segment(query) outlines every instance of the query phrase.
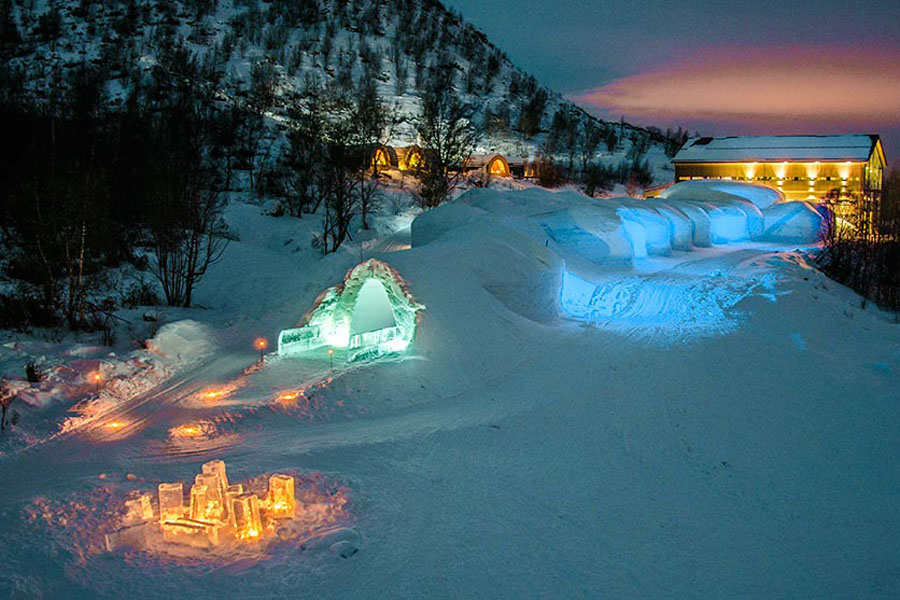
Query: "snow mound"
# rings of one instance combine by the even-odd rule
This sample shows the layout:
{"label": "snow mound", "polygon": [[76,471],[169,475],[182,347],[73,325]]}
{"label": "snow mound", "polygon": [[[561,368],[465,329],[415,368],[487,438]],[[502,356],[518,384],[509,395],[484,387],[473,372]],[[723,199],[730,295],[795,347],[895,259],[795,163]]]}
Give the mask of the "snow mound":
{"label": "snow mound", "polygon": [[[60,427],[60,432],[66,433],[87,427],[99,432],[104,441],[117,439],[131,433],[130,424],[125,418],[120,421],[129,427],[116,427],[110,431],[103,429],[104,424],[115,423],[110,420],[117,410],[130,400],[149,392],[166,381],[209,358],[216,348],[210,329],[205,325],[193,320],[183,320],[164,325],[148,343],[148,350],[138,350],[122,358],[111,354],[96,366],[96,372],[100,372],[103,381],[102,388],[94,395],[90,394],[72,407],[71,412],[77,414],[64,420]],[[90,387],[86,380],[89,374],[84,372],[82,387]]]}
{"label": "snow mound", "polygon": [[[412,224],[412,247],[421,247],[448,234],[477,224],[488,239],[504,228],[518,231],[540,245],[552,250],[568,264],[586,262],[606,270],[654,257],[670,256],[673,251],[690,251],[697,247],[734,244],[752,240],[815,243],[821,226],[821,217],[808,205],[796,206],[792,203],[772,204],[782,197],[777,191],[760,186],[729,182],[697,182],[673,185],[661,199],[639,200],[631,198],[595,199],[571,192],[553,192],[537,189],[518,190],[472,189],[454,201],[419,215]],[[467,240],[466,245],[478,244],[478,240]]]}
{"label": "snow mound", "polygon": [[765,230],[762,238],[768,241],[803,244],[814,244],[820,241],[825,222],[822,214],[805,202],[786,202],[769,207],[764,211],[765,223]]}
{"label": "snow mound", "polygon": [[435,209],[422,213],[411,223],[411,246],[416,247],[422,246],[440,237],[448,231],[461,227],[481,219],[489,218],[488,213],[484,210],[459,202],[452,202]]}
{"label": "snow mound", "polygon": [[532,188],[518,191],[514,193],[506,193],[490,188],[476,188],[466,192],[457,199],[455,203],[467,205],[481,209],[485,211],[506,216],[529,216],[560,209],[566,206],[574,195],[577,201],[578,195],[565,193],[552,193],[540,188]]}
{"label": "snow mound", "polygon": [[710,276],[706,277],[673,273],[667,273],[644,276],[613,274],[591,281],[571,272],[563,272],[560,306],[565,314],[573,318],[595,324],[625,335],[639,334],[662,342],[683,341],[701,336],[719,335],[733,331],[744,317],[744,313],[736,308],[741,301],[754,294],[756,286],[772,284],[768,276],[750,277]]}
{"label": "snow mound", "polygon": [[538,223],[554,242],[575,254],[591,260],[631,261],[634,253],[631,239],[611,209],[576,207],[554,212],[539,218]]}
{"label": "snow mound", "polygon": [[216,345],[212,339],[212,333],[206,325],[193,320],[183,320],[164,325],[149,342],[150,349],[163,357],[176,362],[193,362],[212,353]]}
{"label": "snow mound", "polygon": [[707,201],[739,198],[751,202],[761,210],[785,200],[783,193],[766,186],[739,182],[712,180],[678,182],[660,193],[660,199],[702,200]]}
{"label": "snow mound", "polygon": [[544,320],[546,316],[557,314],[560,283],[559,274],[564,263],[559,255],[524,232],[506,224],[494,222],[477,222],[460,229],[441,239],[442,246],[467,249],[463,251],[454,251],[460,262],[466,265],[468,273],[489,293],[496,298],[508,309],[531,320]]}
{"label": "snow mound", "polygon": [[615,211],[622,221],[625,231],[631,242],[635,258],[644,258],[650,255],[670,255],[672,244],[672,232],[668,220],[654,209],[654,205],[650,203],[637,203],[632,201],[622,200],[622,206]]}

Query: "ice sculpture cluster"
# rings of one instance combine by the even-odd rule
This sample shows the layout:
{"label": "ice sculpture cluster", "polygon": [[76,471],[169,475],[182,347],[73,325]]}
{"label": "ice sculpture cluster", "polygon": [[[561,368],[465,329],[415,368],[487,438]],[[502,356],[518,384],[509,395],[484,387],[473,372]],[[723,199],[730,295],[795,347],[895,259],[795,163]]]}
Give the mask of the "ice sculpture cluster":
{"label": "ice sculpture cluster", "polygon": [[418,311],[424,309],[410,294],[404,281],[394,269],[382,261],[372,258],[348,271],[342,284],[328,289],[319,296],[305,326],[282,331],[278,338],[278,356],[292,356],[323,347],[347,350],[347,360],[351,361],[405,351],[414,338]]}
{"label": "ice sculpture cluster", "polygon": [[252,542],[274,535],[280,521],[295,519],[298,506],[295,499],[295,480],[293,476],[273,473],[268,480],[268,489],[263,496],[244,489],[242,484],[229,484],[224,461],[214,460],[202,465],[202,472],[196,475],[193,483],[187,491],[182,482],[162,483],[158,485],[158,510],[154,512],[151,494],[145,494],[126,500],[120,528],[106,535],[107,550],[111,551],[124,546],[142,546],[152,534],[161,534],[163,543],[185,545],[197,548],[212,548],[229,543]]}

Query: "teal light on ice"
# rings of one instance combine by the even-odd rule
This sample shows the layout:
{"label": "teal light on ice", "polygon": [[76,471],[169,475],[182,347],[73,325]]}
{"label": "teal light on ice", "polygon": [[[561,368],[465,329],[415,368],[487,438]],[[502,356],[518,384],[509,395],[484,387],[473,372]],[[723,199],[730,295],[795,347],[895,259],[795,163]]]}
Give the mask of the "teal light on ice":
{"label": "teal light on ice", "polygon": [[328,347],[348,350],[348,361],[405,351],[413,340],[416,326],[416,313],[425,307],[415,301],[406,288],[405,283],[395,270],[382,261],[372,259],[356,266],[347,273],[342,284],[328,289],[319,297],[306,325],[300,328],[284,330],[279,334],[278,349],[279,356],[293,356],[322,347]]}

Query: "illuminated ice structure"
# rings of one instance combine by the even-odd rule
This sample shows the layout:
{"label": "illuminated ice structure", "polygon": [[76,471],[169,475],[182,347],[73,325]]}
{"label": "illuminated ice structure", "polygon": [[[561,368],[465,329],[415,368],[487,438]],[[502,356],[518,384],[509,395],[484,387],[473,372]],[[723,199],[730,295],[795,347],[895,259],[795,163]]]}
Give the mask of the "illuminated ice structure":
{"label": "illuminated ice structure", "polygon": [[241,484],[229,485],[224,461],[214,460],[204,464],[190,489],[187,504],[182,482],[158,484],[158,517],[156,521],[149,493],[125,501],[125,513],[122,519],[122,528],[106,535],[107,549],[111,551],[124,546],[139,546],[144,544],[149,533],[148,529],[155,521],[165,543],[185,545],[197,548],[213,548],[230,542],[251,542],[260,539],[273,532],[278,520],[294,518],[296,509],[294,477],[282,474],[270,475],[267,495],[261,499],[254,493],[245,492]]}
{"label": "illuminated ice structure", "polygon": [[348,350],[347,360],[351,361],[400,352],[407,349],[414,337],[417,318],[416,313],[425,307],[415,301],[403,280],[394,269],[382,261],[371,259],[356,266],[346,273],[342,284],[329,288],[319,296],[305,326],[282,331],[278,338],[278,356],[292,356],[323,347]]}

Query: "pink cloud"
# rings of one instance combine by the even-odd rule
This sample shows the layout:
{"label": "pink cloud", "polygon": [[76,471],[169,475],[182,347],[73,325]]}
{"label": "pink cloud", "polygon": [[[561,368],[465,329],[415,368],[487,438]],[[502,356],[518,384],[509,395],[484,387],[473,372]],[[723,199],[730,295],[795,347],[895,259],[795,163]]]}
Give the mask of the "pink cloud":
{"label": "pink cloud", "polygon": [[900,51],[882,51],[805,47],[786,47],[764,50],[724,48],[707,50],[691,60],[676,62],[649,73],[623,78],[601,87],[573,96],[573,100],[589,107],[644,120],[655,119],[668,122],[678,118],[693,122],[745,123],[750,129],[771,130],[781,127],[814,129],[820,131],[839,129],[896,128],[900,123]]}

